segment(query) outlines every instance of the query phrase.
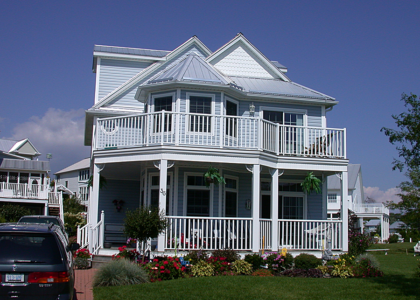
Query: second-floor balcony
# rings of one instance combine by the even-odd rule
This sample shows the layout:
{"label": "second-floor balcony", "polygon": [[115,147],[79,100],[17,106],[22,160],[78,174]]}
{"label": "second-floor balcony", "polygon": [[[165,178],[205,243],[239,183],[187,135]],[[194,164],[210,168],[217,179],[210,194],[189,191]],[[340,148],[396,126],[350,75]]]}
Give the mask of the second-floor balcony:
{"label": "second-floor balcony", "polygon": [[0,198],[15,198],[32,199],[47,200],[49,197],[49,189],[47,184],[36,184],[16,183],[12,183],[0,182]]}
{"label": "second-floor balcony", "polygon": [[382,203],[366,203],[362,204],[355,204],[354,207],[354,212],[357,214],[382,214],[389,215],[389,208],[388,208]]}
{"label": "second-floor balcony", "polygon": [[307,157],[335,158],[341,159],[346,158],[346,129],[340,129],[289,125],[275,123],[256,117],[243,117],[185,113],[180,113],[162,111],[154,113],[149,113],[130,116],[97,119],[94,141],[94,149],[97,150],[164,145],[185,146],[183,147],[197,146],[212,148],[247,150],[257,150],[279,155],[283,155]]}

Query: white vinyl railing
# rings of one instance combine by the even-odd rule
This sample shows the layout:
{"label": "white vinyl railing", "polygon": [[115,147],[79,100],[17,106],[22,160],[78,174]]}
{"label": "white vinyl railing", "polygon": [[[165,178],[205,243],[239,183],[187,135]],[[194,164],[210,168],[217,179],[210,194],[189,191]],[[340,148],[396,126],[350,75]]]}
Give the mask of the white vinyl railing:
{"label": "white vinyl railing", "polygon": [[77,242],[80,246],[80,248],[84,248],[88,246],[89,243],[88,242],[89,224],[87,224],[82,227],[79,226],[81,225],[78,225],[77,230]]}
{"label": "white vinyl railing", "polygon": [[0,197],[26,198],[31,199],[39,199],[46,200],[48,192],[48,185],[44,184],[43,185],[39,184],[8,183],[4,182],[0,182]]}
{"label": "white vinyl railing", "polygon": [[77,242],[81,248],[87,247],[92,255],[97,255],[100,249],[104,247],[104,226],[105,216],[104,211],[102,211],[100,220],[97,224],[93,225],[89,223],[82,227],[78,226],[77,231]]}
{"label": "white vinyl railing", "polygon": [[167,216],[168,226],[165,233],[166,249],[191,250],[195,249],[212,250],[219,249],[248,250],[252,250],[252,219],[248,218],[226,218],[204,217],[187,217]]}
{"label": "white vinyl railing", "polygon": [[346,129],[338,129],[284,125],[277,124],[260,118],[248,117],[222,116],[203,114],[178,113],[161,111],[154,113],[150,113],[133,116],[119,117],[98,119],[94,145],[95,149],[113,149],[129,147],[139,147],[155,145],[178,145],[245,149],[266,151],[279,155],[286,155],[342,158],[346,158]]}
{"label": "white vinyl railing", "polygon": [[278,220],[279,248],[285,248],[299,250],[321,250],[329,248],[332,250],[342,250],[342,220]]}
{"label": "white vinyl railing", "polygon": [[270,246],[272,245],[271,240],[271,220],[264,219],[260,219],[260,249],[263,250],[269,249],[273,248]]}
{"label": "white vinyl railing", "polygon": [[384,204],[380,203],[367,203],[365,204],[361,204],[359,205],[355,204],[354,207],[354,212],[357,213],[377,214],[384,214],[389,215],[389,210]]}

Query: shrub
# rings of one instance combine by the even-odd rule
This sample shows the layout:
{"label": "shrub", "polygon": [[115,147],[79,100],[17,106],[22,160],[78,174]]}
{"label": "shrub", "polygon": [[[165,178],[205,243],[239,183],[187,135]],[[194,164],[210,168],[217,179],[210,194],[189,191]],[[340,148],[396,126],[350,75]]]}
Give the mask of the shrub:
{"label": "shrub", "polygon": [[416,229],[399,229],[398,231],[404,239],[405,242],[409,242],[411,237],[412,241],[412,242],[416,242],[420,241],[420,231]]}
{"label": "shrub", "polygon": [[182,266],[178,258],[166,257],[163,259],[154,258],[150,263],[148,263],[145,267],[149,274],[151,282],[165,280],[176,279],[182,277],[185,270],[185,267]]}
{"label": "shrub", "polygon": [[4,217],[0,214],[0,223],[5,223],[6,221]]}
{"label": "shrub", "polygon": [[345,278],[352,277],[354,274],[352,270],[352,267],[351,262],[345,259],[339,258],[339,259],[335,261],[335,263],[331,272],[331,275],[336,277]]}
{"label": "shrub", "polygon": [[372,255],[370,254],[363,254],[359,256],[355,259],[355,263],[352,269],[355,278],[356,277],[382,277],[384,273],[379,270],[379,264],[378,260]]}
{"label": "shrub", "polygon": [[192,275],[195,277],[204,277],[213,276],[214,274],[214,266],[210,263],[203,260],[199,260],[197,263],[192,266],[191,271]]}
{"label": "shrub", "polygon": [[0,215],[2,215],[4,219],[4,222],[17,222],[22,216],[31,214],[30,210],[27,208],[19,205],[13,204],[6,204],[1,207],[0,208]]}
{"label": "shrub", "polygon": [[207,259],[208,264],[209,263],[213,266],[214,274],[215,275],[224,275],[225,272],[229,272],[231,268],[230,265],[231,264],[227,261],[225,257],[213,257],[213,256]]}
{"label": "shrub", "polygon": [[227,262],[231,263],[239,259],[240,259],[240,257],[238,253],[231,249],[224,249],[222,250],[216,250],[212,252],[212,256],[215,257],[225,257]]}
{"label": "shrub", "polygon": [[133,263],[128,260],[122,259],[120,260],[115,260],[108,263],[99,268],[94,277],[93,282],[93,287],[102,286],[116,286],[136,284],[144,283],[149,282],[148,276],[145,270]]}
{"label": "shrub", "polygon": [[254,276],[265,277],[269,277],[274,276],[270,270],[266,269],[259,269],[255,271],[250,275]]}
{"label": "shrub", "polygon": [[77,230],[77,226],[83,227],[86,223],[86,221],[84,217],[79,213],[75,213],[65,212],[64,214],[65,228],[70,228],[70,232],[74,234]]}
{"label": "shrub", "polygon": [[209,256],[208,255],[206,251],[202,250],[191,250],[184,258],[184,260],[189,260],[193,265],[196,264],[201,260],[207,260]]}
{"label": "shrub", "polygon": [[289,269],[293,267],[294,259],[293,255],[292,255],[289,253],[287,253],[286,256],[283,256],[282,268],[285,269]]}
{"label": "shrub", "polygon": [[279,269],[284,261],[284,260],[281,255],[276,252],[267,252],[261,256],[263,259],[263,265],[265,264],[268,268],[270,270]]}
{"label": "shrub", "polygon": [[399,239],[398,235],[394,234],[390,235],[390,236],[388,240],[389,243],[398,243],[398,239]]}
{"label": "shrub", "polygon": [[79,200],[73,196],[74,197],[63,199],[63,210],[68,213],[78,214],[78,213],[86,211],[85,210],[85,206],[81,204]]}
{"label": "shrub", "polygon": [[254,271],[260,269],[262,264],[264,263],[264,261],[262,257],[260,255],[256,254],[247,254],[249,255],[245,255],[245,261],[251,264]]}
{"label": "shrub", "polygon": [[294,261],[295,263],[295,268],[300,269],[313,269],[320,265],[321,265],[321,260],[316,257],[315,256],[310,254],[303,253],[295,257]]}
{"label": "shrub", "polygon": [[323,272],[319,269],[300,269],[294,268],[296,269],[289,269],[284,271],[280,274],[281,276],[294,277],[305,277],[318,278],[322,278],[323,276]]}
{"label": "shrub", "polygon": [[356,256],[365,252],[369,247],[373,243],[371,238],[368,235],[362,234],[358,232],[354,232],[349,234],[349,249],[348,254]]}
{"label": "shrub", "polygon": [[232,268],[234,272],[238,274],[249,275],[252,273],[253,269],[252,265],[244,260],[236,260],[236,261],[232,263]]}

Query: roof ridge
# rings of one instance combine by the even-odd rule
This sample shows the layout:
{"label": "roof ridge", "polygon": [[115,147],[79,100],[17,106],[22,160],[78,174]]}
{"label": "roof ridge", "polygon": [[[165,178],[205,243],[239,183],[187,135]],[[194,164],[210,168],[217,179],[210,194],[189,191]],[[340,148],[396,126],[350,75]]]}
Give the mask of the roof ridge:
{"label": "roof ridge", "polygon": [[142,50],[158,51],[167,52],[169,53],[173,51],[167,50],[152,49],[144,48],[127,47],[118,46],[102,45],[94,44],[94,47],[98,46],[101,47],[106,47],[124,49]]}

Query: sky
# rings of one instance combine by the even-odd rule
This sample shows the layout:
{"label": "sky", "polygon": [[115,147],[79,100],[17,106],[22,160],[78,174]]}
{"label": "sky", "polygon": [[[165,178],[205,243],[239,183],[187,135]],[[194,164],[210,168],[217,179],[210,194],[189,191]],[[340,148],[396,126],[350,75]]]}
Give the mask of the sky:
{"label": "sky", "polygon": [[396,128],[392,115],[405,111],[404,103],[400,101],[402,93],[420,94],[420,38],[420,1],[354,1],[242,1],[225,0],[201,1],[53,1],[5,1],[0,2],[0,138],[15,139],[28,138],[42,154],[40,159],[46,160],[46,153],[52,153],[51,168],[54,173],[90,155],[90,149],[84,145],[84,112],[92,106],[94,101],[95,76],[92,72],[93,45],[105,45],[164,50],[172,50],[195,35],[213,52],[240,32],[267,57],[288,67],[288,76],[293,81],[334,97],[339,103],[327,116],[327,126],[331,128],[347,128],[347,156],[351,163],[362,164],[365,195],[380,201],[396,200],[397,186],[406,179],[403,172],[392,171],[392,159],[398,157],[397,151],[380,129],[384,127]]}

